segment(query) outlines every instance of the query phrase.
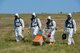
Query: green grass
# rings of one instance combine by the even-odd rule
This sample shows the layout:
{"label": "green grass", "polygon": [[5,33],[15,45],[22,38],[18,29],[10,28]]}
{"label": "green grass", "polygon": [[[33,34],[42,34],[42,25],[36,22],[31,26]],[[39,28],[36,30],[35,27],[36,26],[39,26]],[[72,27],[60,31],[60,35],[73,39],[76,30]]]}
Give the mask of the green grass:
{"label": "green grass", "polygon": [[32,40],[31,33],[30,35],[27,31],[27,29],[29,25],[28,26],[31,16],[30,14],[23,14],[19,16],[22,16],[25,22],[26,28],[25,26],[25,31],[23,33],[25,37],[25,41],[20,41],[18,44],[15,40],[15,35],[13,25],[14,15],[4,14],[6,15],[2,14],[0,16],[0,53],[80,53],[80,45],[79,47],[80,43],[80,31],[79,33],[80,29],[80,26],[79,28],[80,24],[80,19],[79,21],[80,17],[80,14],[74,14],[73,16],[77,23],[77,34],[73,37],[75,41],[75,45],[68,46],[67,43],[67,39],[65,40],[65,44],[62,44],[63,42],[61,38],[62,33],[64,24],[63,25],[65,18],[66,20],[66,14],[38,14],[38,16],[41,20],[43,25],[43,27],[46,21],[46,17],[49,15],[51,15],[57,23],[57,25],[58,31],[57,29],[55,36],[56,42],[53,46],[49,46],[45,41],[45,45],[43,46],[33,46],[32,44]]}

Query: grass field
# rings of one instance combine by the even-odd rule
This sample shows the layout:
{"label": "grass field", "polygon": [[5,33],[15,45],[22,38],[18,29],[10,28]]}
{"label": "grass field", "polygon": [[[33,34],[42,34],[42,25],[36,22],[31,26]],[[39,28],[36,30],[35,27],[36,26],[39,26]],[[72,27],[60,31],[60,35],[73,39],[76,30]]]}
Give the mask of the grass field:
{"label": "grass field", "polygon": [[75,41],[75,45],[68,46],[67,43],[67,39],[65,40],[65,44],[62,44],[63,40],[62,42],[61,35],[63,31],[64,22],[66,18],[66,14],[37,14],[37,16],[41,19],[43,27],[45,25],[46,19],[48,15],[51,15],[53,19],[57,22],[57,26],[58,30],[57,29],[55,36],[56,42],[53,46],[49,46],[46,42],[44,46],[33,46],[32,44],[32,40],[31,33],[30,35],[27,31],[29,25],[30,17],[31,19],[31,14],[24,14],[20,15],[22,18],[23,16],[23,18],[25,22],[25,27],[26,25],[24,32],[23,33],[25,37],[25,41],[22,41],[18,43],[15,41],[15,35],[13,25],[14,15],[4,14],[0,14],[0,53],[80,53],[80,14],[73,14],[73,16],[77,23],[77,34],[73,37]]}

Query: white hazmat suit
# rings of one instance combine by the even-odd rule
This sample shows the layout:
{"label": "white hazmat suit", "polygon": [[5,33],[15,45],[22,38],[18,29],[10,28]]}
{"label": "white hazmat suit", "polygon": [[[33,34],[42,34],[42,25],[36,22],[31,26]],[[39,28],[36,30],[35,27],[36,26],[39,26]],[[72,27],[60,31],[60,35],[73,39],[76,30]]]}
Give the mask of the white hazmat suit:
{"label": "white hazmat suit", "polygon": [[32,29],[32,37],[35,38],[35,37],[38,32],[40,28],[41,30],[41,22],[39,18],[37,18],[35,13],[33,13],[32,16],[33,16],[31,21],[30,22],[30,27],[28,27]]}
{"label": "white hazmat suit", "polygon": [[[50,23],[47,22],[45,28],[45,29],[49,29],[48,30],[47,34],[48,35],[43,36],[47,38],[48,37],[49,40],[47,41],[52,42],[54,43],[55,41],[54,35],[56,30],[55,31],[56,27],[56,22],[50,18],[52,17],[50,16],[49,15],[47,19],[52,21],[48,22]],[[50,33],[50,36],[48,36],[49,35]]]}
{"label": "white hazmat suit", "polygon": [[20,38],[24,38],[23,33],[22,35],[22,31],[24,27],[24,23],[23,19],[20,18],[18,14],[15,14],[16,18],[14,21],[14,26],[16,38],[16,41],[19,42],[20,40]]}
{"label": "white hazmat suit", "polygon": [[[64,32],[65,34],[67,31],[68,35],[68,45],[74,44],[73,35],[75,32],[76,34],[76,23],[74,19],[72,19],[72,16],[70,12],[68,15],[69,16],[67,20],[65,21]],[[69,19],[69,17],[70,17],[70,18]]]}

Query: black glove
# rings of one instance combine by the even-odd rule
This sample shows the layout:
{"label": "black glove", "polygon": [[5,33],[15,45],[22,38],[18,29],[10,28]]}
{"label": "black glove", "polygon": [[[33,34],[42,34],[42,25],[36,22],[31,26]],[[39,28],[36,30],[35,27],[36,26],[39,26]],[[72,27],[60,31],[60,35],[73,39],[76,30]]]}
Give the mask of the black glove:
{"label": "black glove", "polygon": [[66,33],[63,33],[62,36],[62,40],[66,39]]}

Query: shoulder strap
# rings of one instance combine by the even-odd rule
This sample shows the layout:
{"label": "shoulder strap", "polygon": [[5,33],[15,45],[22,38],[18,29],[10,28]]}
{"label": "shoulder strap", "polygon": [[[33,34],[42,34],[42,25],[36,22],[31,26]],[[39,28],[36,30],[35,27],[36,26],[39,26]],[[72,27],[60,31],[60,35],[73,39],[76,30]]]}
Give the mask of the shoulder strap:
{"label": "shoulder strap", "polygon": [[39,27],[38,17],[37,19],[36,17],[37,25]]}
{"label": "shoulder strap", "polygon": [[36,20],[38,24],[38,17]]}
{"label": "shoulder strap", "polygon": [[19,21],[22,27],[22,25],[21,20],[19,18]]}
{"label": "shoulder strap", "polygon": [[51,24],[54,25],[53,22],[53,20],[51,20]]}

